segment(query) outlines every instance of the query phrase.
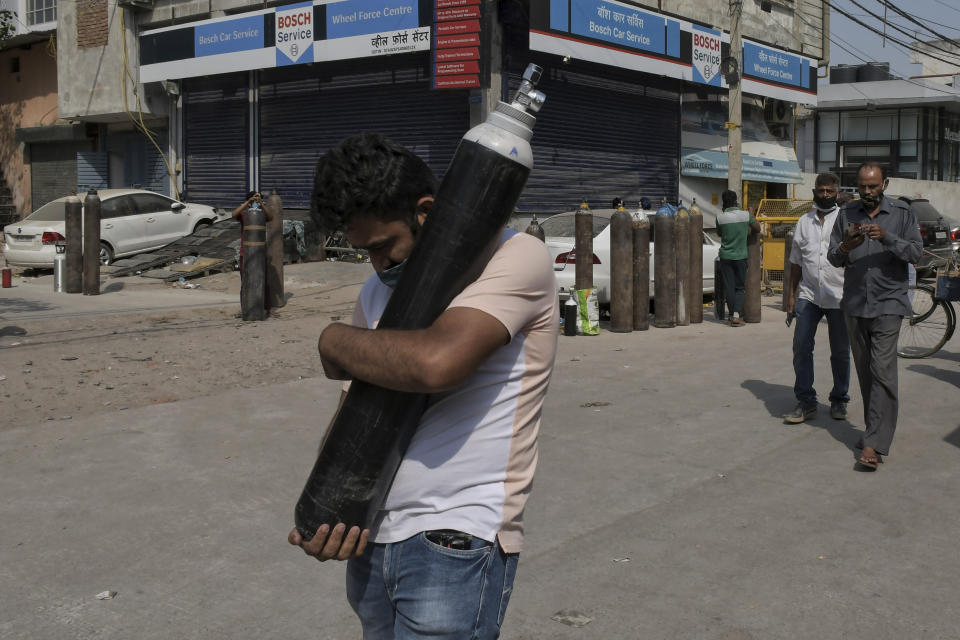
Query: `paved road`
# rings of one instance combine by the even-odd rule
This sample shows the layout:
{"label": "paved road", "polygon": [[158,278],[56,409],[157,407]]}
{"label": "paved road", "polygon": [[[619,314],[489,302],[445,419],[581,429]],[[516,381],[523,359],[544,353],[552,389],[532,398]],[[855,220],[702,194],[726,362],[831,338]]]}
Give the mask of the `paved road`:
{"label": "paved road", "polygon": [[[734,329],[715,323],[636,333],[560,339],[558,365],[545,410],[538,475],[526,518],[528,538],[502,637],[509,639],[623,638],[682,639],[958,638],[956,598],[960,491],[960,337],[927,361],[901,361],[901,424],[892,454],[877,473],[855,472],[852,448],[862,424],[859,391],[852,389],[851,422],[832,421],[825,406],[810,423],[787,426],[778,417],[793,406],[789,332],[772,306],[764,306],[764,323]],[[285,543],[293,509],[339,389],[333,381],[308,380],[67,421],[46,422],[0,433],[0,638],[321,638],[359,638],[359,629],[343,595],[343,564],[316,564]],[[815,370],[824,396],[830,374],[824,350]],[[560,611],[587,623],[577,628],[552,619]],[[112,601],[95,598],[105,590],[118,592]]]}

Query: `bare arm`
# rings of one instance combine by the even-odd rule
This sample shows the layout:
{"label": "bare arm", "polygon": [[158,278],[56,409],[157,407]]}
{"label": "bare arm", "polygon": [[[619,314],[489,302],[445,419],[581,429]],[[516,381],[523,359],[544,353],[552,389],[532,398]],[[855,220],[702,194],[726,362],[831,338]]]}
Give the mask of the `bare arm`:
{"label": "bare arm", "polygon": [[794,311],[797,297],[797,293],[802,276],[802,266],[791,262],[790,269],[790,288],[786,306],[786,310],[788,313]]}
{"label": "bare arm", "polygon": [[433,393],[453,388],[465,380],[487,357],[510,340],[509,332],[499,320],[480,310],[464,307],[456,307],[446,310],[429,328],[418,330],[364,329],[340,323],[330,324],[319,337],[318,348],[326,375],[336,379],[358,379],[390,389],[408,392]]}
{"label": "bare arm", "polygon": [[252,197],[235,208],[231,215],[232,219],[239,219],[241,216],[243,211],[249,206],[253,199]]}

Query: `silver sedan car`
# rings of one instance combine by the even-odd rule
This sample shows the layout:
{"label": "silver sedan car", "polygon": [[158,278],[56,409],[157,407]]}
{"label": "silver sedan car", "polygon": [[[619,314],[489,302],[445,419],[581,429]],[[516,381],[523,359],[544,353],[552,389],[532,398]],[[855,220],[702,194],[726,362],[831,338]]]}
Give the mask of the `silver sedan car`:
{"label": "silver sedan car", "polygon": [[[117,258],[155,250],[192,233],[200,226],[212,224],[227,216],[206,205],[184,203],[150,191],[135,189],[105,189],[98,192],[101,200],[100,262],[105,265]],[[4,227],[5,245],[4,256],[8,265],[29,268],[53,268],[56,243],[65,241],[65,207],[67,198],[63,197],[44,205],[22,220]]]}

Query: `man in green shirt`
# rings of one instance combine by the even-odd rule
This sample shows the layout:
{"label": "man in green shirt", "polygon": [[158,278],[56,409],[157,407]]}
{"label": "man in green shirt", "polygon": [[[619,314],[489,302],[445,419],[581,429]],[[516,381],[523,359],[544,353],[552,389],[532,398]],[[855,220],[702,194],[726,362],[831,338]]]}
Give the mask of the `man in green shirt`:
{"label": "man in green shirt", "polygon": [[731,326],[738,327],[744,325],[741,316],[745,295],[745,282],[747,266],[747,238],[751,229],[756,233],[760,233],[760,226],[750,213],[737,207],[737,194],[731,190],[725,190],[721,195],[723,210],[717,217],[717,227],[721,240],[721,247],[719,251],[720,269],[723,289],[725,293],[730,317],[729,322]]}

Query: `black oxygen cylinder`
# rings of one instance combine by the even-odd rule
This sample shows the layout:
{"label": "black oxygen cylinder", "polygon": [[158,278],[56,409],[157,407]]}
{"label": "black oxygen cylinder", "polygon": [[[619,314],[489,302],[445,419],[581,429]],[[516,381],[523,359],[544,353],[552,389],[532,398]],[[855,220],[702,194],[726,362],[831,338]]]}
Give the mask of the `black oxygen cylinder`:
{"label": "black oxygen cylinder", "polygon": [[72,195],[67,198],[65,209],[66,265],[65,289],[67,293],[82,293],[83,289],[83,219],[82,204],[78,196]]}
{"label": "black oxygen cylinder", "polygon": [[[430,326],[456,296],[479,276],[499,244],[502,231],[519,199],[533,164],[529,142],[535,119],[528,111],[536,112],[546,98],[534,88],[542,70],[531,64],[524,74],[524,80],[511,106],[501,102],[482,124],[465,133],[438,190],[433,206],[407,262],[403,273],[378,324],[378,329],[418,329]],[[426,406],[429,395],[394,391],[355,379],[326,437],[295,509],[295,525],[302,536],[309,540],[322,524],[369,527],[386,496],[401,461]]]}
{"label": "black oxygen cylinder", "polygon": [[84,200],[83,209],[83,222],[82,291],[83,295],[100,295],[100,249],[101,203],[97,190],[91,187]]}
{"label": "black oxygen cylinder", "polygon": [[265,211],[255,202],[244,212],[243,237],[243,258],[241,288],[241,318],[246,321],[261,321],[266,319],[265,298],[266,272],[266,220]]}

